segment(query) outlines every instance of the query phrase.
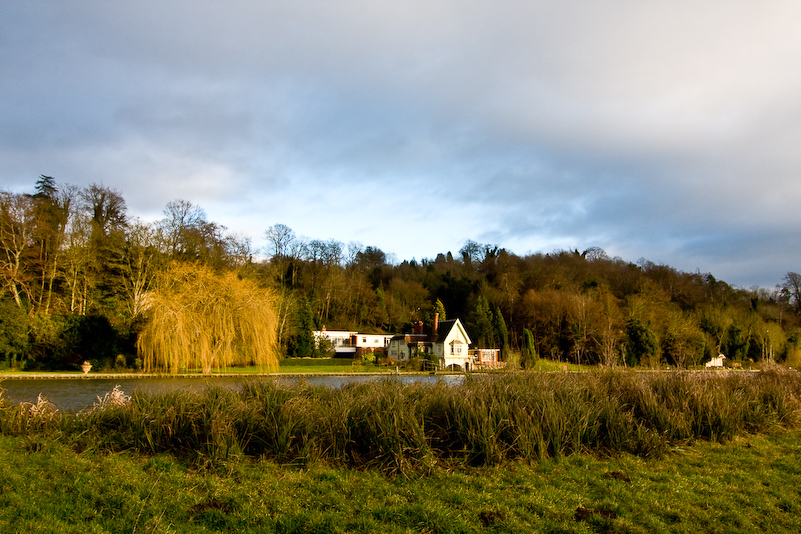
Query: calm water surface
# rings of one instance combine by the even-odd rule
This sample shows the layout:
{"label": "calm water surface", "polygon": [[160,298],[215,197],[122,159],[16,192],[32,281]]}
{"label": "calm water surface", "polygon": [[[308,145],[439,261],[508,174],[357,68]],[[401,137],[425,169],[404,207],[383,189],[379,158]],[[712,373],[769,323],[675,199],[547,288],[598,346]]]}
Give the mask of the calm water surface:
{"label": "calm water surface", "polygon": [[[3,398],[14,403],[28,402],[35,403],[40,394],[59,409],[75,411],[89,408],[117,385],[128,395],[135,392],[152,393],[160,393],[175,390],[201,391],[210,386],[219,386],[237,390],[244,381],[264,380],[291,383],[302,380],[313,385],[323,385],[331,387],[340,387],[346,384],[382,379],[385,377],[367,376],[330,376],[308,375],[303,378],[283,377],[250,377],[168,378],[143,378],[125,379],[121,378],[99,379],[17,379],[0,381]],[[403,382],[427,382],[434,383],[441,380],[448,384],[459,384],[463,377],[459,375],[427,376],[414,375],[396,377]]]}

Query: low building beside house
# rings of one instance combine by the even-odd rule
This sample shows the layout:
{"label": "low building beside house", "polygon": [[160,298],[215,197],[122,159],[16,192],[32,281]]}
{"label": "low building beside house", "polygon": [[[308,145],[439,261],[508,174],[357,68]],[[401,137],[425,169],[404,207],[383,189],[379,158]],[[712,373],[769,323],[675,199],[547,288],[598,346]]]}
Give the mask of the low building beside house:
{"label": "low building beside house", "polygon": [[359,357],[366,353],[373,353],[378,352],[385,353],[387,346],[392,335],[380,334],[369,334],[349,331],[333,330],[324,330],[313,332],[318,348],[321,341],[326,340],[330,343],[335,352],[335,357],[349,357],[354,358]]}
{"label": "low building beside house", "polygon": [[490,369],[503,367],[504,365],[500,360],[500,349],[474,349],[470,351],[473,358],[473,364],[475,368],[479,368]]}

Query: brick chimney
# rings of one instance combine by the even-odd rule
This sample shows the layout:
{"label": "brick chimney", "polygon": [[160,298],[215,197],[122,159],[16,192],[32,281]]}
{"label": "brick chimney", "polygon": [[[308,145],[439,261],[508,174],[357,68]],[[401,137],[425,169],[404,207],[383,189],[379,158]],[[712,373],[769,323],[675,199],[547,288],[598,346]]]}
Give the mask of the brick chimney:
{"label": "brick chimney", "polygon": [[414,334],[423,334],[423,322],[421,321],[417,321],[414,325]]}
{"label": "brick chimney", "polygon": [[434,315],[432,328],[431,335],[431,339],[432,341],[437,339],[438,333],[438,313],[435,313]]}

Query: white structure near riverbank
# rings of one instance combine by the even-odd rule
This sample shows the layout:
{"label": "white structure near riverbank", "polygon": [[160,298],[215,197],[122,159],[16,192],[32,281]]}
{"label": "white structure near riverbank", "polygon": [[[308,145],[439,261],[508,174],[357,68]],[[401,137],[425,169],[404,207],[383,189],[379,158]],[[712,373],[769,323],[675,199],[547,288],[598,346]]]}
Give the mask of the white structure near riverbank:
{"label": "white structure near riverbank", "polygon": [[323,330],[313,332],[317,346],[323,341],[328,341],[331,345],[335,352],[335,357],[356,357],[366,353],[380,352],[385,353],[392,335],[382,334],[369,334],[349,331],[333,330],[326,330],[324,327]]}
{"label": "white structure near riverbank", "polygon": [[442,368],[463,371],[470,370],[473,363],[473,356],[468,349],[471,341],[459,319],[442,321],[437,320],[439,315],[435,315],[431,330],[428,334],[424,333],[424,327],[422,321],[415,324],[413,332],[392,337],[389,343],[387,353],[389,357],[398,362],[403,362],[418,356],[423,357],[428,354],[436,356]]}

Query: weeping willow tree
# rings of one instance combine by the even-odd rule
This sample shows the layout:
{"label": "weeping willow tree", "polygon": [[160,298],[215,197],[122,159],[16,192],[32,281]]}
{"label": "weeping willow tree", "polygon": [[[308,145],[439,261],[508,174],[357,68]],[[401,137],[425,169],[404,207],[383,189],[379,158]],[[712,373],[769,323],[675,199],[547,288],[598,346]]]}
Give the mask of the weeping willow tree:
{"label": "weeping willow tree", "polygon": [[222,368],[240,364],[264,366],[275,369],[278,363],[276,347],[276,331],[278,320],[274,309],[275,301],[273,294],[250,281],[239,279],[234,272],[217,275],[207,267],[199,264],[175,263],[156,280],[155,290],[147,297],[148,321],[137,342],[137,349],[147,372],[166,370],[174,374],[182,369],[201,368],[204,374],[210,373],[213,368]]}

